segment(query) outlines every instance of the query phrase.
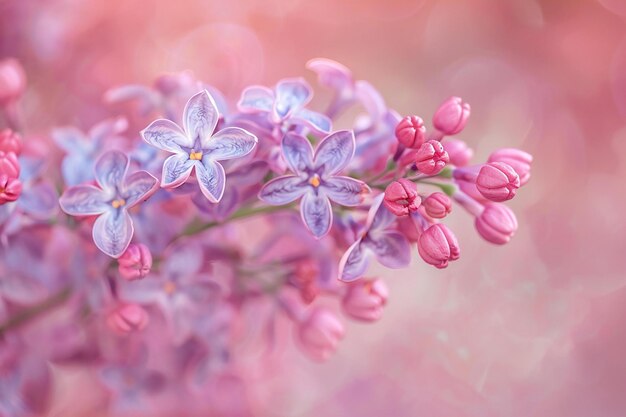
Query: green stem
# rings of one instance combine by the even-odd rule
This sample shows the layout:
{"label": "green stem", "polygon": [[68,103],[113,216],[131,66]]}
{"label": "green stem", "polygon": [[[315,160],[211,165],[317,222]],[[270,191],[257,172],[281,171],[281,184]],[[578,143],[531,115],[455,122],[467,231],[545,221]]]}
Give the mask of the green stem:
{"label": "green stem", "polygon": [[1,324],[0,325],[0,338],[2,338],[6,332],[29,321],[61,304],[68,299],[71,293],[71,287],[65,287],[47,299],[39,303],[24,309],[20,311]]}
{"label": "green stem", "polygon": [[440,188],[443,192],[449,196],[452,196],[455,192],[457,187],[452,184],[446,184],[437,182],[420,180],[419,183],[431,185]]}

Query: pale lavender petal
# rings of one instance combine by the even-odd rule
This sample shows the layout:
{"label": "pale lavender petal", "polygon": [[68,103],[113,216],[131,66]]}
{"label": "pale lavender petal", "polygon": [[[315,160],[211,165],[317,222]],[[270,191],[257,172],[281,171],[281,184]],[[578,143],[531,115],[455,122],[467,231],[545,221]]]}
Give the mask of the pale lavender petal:
{"label": "pale lavender petal", "polygon": [[57,145],[67,153],[71,154],[74,153],[84,153],[89,152],[93,146],[85,134],[80,130],[74,127],[60,127],[52,130],[51,134],[52,138]]}
{"label": "pale lavender petal", "polygon": [[245,88],[240,99],[237,105],[240,111],[246,113],[267,112],[271,111],[274,101],[274,94],[271,89],[261,86],[252,86]]}
{"label": "pale lavender petal", "polygon": [[53,215],[58,208],[57,201],[57,193],[53,185],[54,184],[44,181],[33,185],[24,190],[24,191],[18,200],[18,204],[21,210],[26,213],[31,217],[41,220],[47,220]]}
{"label": "pale lavender petal", "polygon": [[185,107],[183,117],[184,129],[194,145],[199,140],[201,144],[210,137],[214,131],[219,119],[219,113],[216,105],[213,99],[207,91],[203,90],[190,98]]}
{"label": "pale lavender petal", "polygon": [[106,139],[112,136],[117,135],[125,131],[128,127],[128,122],[126,118],[122,117],[118,117],[116,118],[108,119],[100,122],[93,126],[89,131],[89,136],[92,141],[97,144]]}
{"label": "pale lavender petal", "polygon": [[258,141],[254,135],[243,129],[236,127],[228,127],[221,130],[203,144],[203,150],[204,154],[214,160],[225,160],[242,157],[250,153],[255,147]]}
{"label": "pale lavender petal", "polygon": [[113,190],[121,186],[129,165],[129,159],[122,151],[113,150],[105,153],[96,161],[95,168],[95,178],[98,183],[105,191],[109,190]]}
{"label": "pale lavender petal", "polygon": [[378,261],[384,266],[389,268],[396,269],[407,267],[410,263],[411,255],[410,245],[405,236],[397,232],[386,232],[379,234],[370,233],[362,243],[374,252]]}
{"label": "pale lavender petal", "polygon": [[204,261],[203,252],[200,246],[193,244],[184,244],[177,244],[168,251],[168,255],[165,263],[163,267],[163,272],[166,278],[179,280],[181,282],[187,282],[188,279],[193,281],[202,267]]}
{"label": "pale lavender petal", "polygon": [[366,81],[361,80],[356,83],[356,95],[370,116],[371,120],[376,121],[381,119],[387,111],[386,105],[381,95],[371,84]]}
{"label": "pale lavender petal", "polygon": [[369,264],[369,258],[366,247],[364,248],[360,239],[359,239],[349,247],[342,257],[340,261],[338,275],[339,273],[339,279],[345,282],[350,282],[362,277],[366,270]]}
{"label": "pale lavender petal", "polygon": [[307,185],[303,184],[303,180],[296,176],[284,176],[273,179],[264,185],[264,186],[259,193],[259,198],[265,202],[272,205],[284,205],[293,202],[302,196],[307,191]]}
{"label": "pale lavender petal", "polygon": [[301,135],[291,132],[285,134],[282,140],[282,149],[283,155],[288,165],[293,172],[301,172],[308,168],[312,167],[313,153],[313,149],[309,141]]}
{"label": "pale lavender petal", "polygon": [[323,114],[306,109],[302,109],[295,112],[291,118],[290,117],[290,122],[293,123],[306,126],[313,131],[318,134],[329,134],[332,128],[332,120]]}
{"label": "pale lavender petal", "polygon": [[371,191],[369,187],[363,182],[350,177],[338,176],[328,178],[324,181],[321,187],[328,197],[336,203],[346,206],[357,206],[363,203],[364,195]]}
{"label": "pale lavender petal", "polygon": [[307,68],[317,73],[319,82],[322,85],[330,88],[340,93],[346,90],[352,90],[354,87],[354,81],[351,71],[343,65],[333,60],[322,58],[317,58],[309,61],[306,65]]}
{"label": "pale lavender petal", "polygon": [[302,108],[310,101],[312,93],[311,87],[308,84],[303,78],[283,79],[276,85],[276,98],[273,110],[278,120],[283,120],[294,111]]}
{"label": "pale lavender petal", "polygon": [[193,141],[188,137],[185,134],[177,124],[167,119],[158,119],[150,124],[149,126],[140,132],[145,142],[153,146],[166,151],[176,153],[185,152],[181,147],[191,148],[193,145]]}
{"label": "pale lavender petal", "polygon": [[394,215],[382,204],[383,200],[384,194],[380,194],[374,201],[372,205],[368,214],[368,218],[366,222],[366,226],[368,230],[383,230],[392,224],[396,220],[396,216]]}
{"label": "pale lavender petal", "polygon": [[59,203],[63,211],[68,214],[74,216],[86,216],[102,214],[109,209],[108,201],[110,197],[100,189],[94,186],[88,185],[78,185],[66,189],[59,199]]}
{"label": "pale lavender petal", "polygon": [[132,221],[126,210],[120,209],[115,210],[111,209],[99,216],[94,223],[92,235],[96,245],[102,252],[111,257],[116,258],[122,255],[128,246],[132,238],[133,232],[133,228]]}
{"label": "pale lavender petal", "polygon": [[194,166],[194,161],[189,159],[187,154],[180,153],[172,155],[166,159],[163,165],[161,183],[161,187],[166,188],[175,188],[186,182],[189,177]]}
{"label": "pale lavender petal", "polygon": [[127,177],[121,192],[126,202],[126,207],[129,208],[140,202],[141,200],[145,200],[156,188],[158,184],[157,178],[145,171],[137,171]]}
{"label": "pale lavender petal", "polygon": [[341,130],[333,133],[322,140],[316,150],[314,160],[314,166],[323,168],[323,173],[327,175],[332,175],[339,172],[346,167],[354,155],[355,149],[355,140],[354,133],[349,130]]}
{"label": "pale lavender petal", "polygon": [[216,203],[220,201],[223,195],[225,187],[225,174],[223,166],[217,162],[213,161],[208,158],[203,158],[202,163],[196,163],[196,176],[201,190],[205,197],[211,202]]}
{"label": "pale lavender petal", "polygon": [[328,233],[331,227],[332,221],[332,210],[330,200],[325,195],[321,193],[317,195],[311,192],[305,193],[301,201],[300,211],[302,219],[309,230],[315,237],[319,239]]}

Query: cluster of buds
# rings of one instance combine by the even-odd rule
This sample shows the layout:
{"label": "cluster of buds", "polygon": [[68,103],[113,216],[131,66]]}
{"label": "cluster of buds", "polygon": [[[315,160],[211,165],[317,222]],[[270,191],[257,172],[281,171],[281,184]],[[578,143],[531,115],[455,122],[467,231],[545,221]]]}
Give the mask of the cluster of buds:
{"label": "cluster of buds", "polygon": [[22,184],[19,179],[20,175],[20,163],[18,159],[22,149],[21,137],[10,129],[6,129],[0,132],[0,205],[10,202],[16,201],[22,193]]}

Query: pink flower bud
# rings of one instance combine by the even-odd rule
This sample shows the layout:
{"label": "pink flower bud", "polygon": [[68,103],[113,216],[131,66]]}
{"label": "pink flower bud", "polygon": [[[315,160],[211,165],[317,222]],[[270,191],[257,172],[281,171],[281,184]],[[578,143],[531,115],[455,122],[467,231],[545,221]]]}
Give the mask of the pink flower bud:
{"label": "pink flower bud", "polygon": [[447,267],[449,262],[458,259],[460,255],[460,249],[456,238],[450,229],[440,223],[432,225],[422,233],[418,241],[418,252],[424,261],[438,268],[443,268]]}
{"label": "pink flower bud", "polygon": [[511,238],[517,230],[518,226],[516,217],[512,210],[503,204],[493,203],[488,203],[485,207],[480,216],[476,217],[475,222],[475,226],[480,235],[486,240],[492,243],[501,245],[509,242]]}
{"label": "pink flower bud", "polygon": [[12,178],[4,174],[0,174],[0,205],[17,200],[21,194],[22,190],[22,185],[20,181],[16,178]]}
{"label": "pink flower bud", "polygon": [[106,322],[109,328],[119,334],[127,334],[135,331],[139,331],[144,329],[148,323],[149,319],[147,312],[140,306],[135,304],[122,304],[109,313]]}
{"label": "pink flower bud", "polygon": [[500,162],[492,162],[483,166],[480,170],[476,179],[476,186],[479,192],[487,199],[493,201],[500,202],[512,199],[520,185],[520,178],[510,165]]}
{"label": "pink flower bud", "polygon": [[22,147],[22,143],[21,138],[19,134],[9,129],[4,129],[6,130],[0,131],[0,151],[7,153],[12,152],[18,155],[21,153]]}
{"label": "pink flower bud", "polygon": [[11,178],[18,178],[20,173],[20,165],[17,156],[14,152],[6,152],[0,151],[0,175],[6,175]]}
{"label": "pink flower bud", "polygon": [[344,313],[353,319],[368,322],[378,321],[382,316],[383,309],[387,301],[388,295],[388,289],[385,283],[379,279],[361,280],[349,285],[342,302],[342,306]]}
{"label": "pink flower bud", "polygon": [[296,336],[300,346],[305,353],[314,360],[323,361],[327,360],[335,351],[340,340],[344,337],[345,331],[343,325],[333,313],[323,308],[319,307],[311,311],[306,319],[300,323]]}
{"label": "pink flower bud", "polygon": [[121,277],[129,281],[144,278],[150,272],[152,264],[152,257],[149,249],[144,244],[130,244],[118,261],[118,270]]}
{"label": "pink flower bud", "polygon": [[450,198],[445,194],[441,192],[434,192],[426,198],[423,202],[423,206],[425,209],[427,215],[433,218],[441,219],[448,215],[451,211],[452,207],[452,203]]}
{"label": "pink flower bud", "polygon": [[15,59],[9,58],[0,61],[0,105],[4,105],[20,97],[26,86],[26,77],[23,69],[20,63]]}
{"label": "pink flower bud", "polygon": [[421,203],[421,199],[417,193],[417,186],[412,182],[403,178],[389,184],[386,189],[384,199],[383,201],[386,207],[396,216],[405,216],[413,212],[417,211]]}
{"label": "pink flower bud", "polygon": [[395,130],[396,137],[401,144],[408,148],[419,148],[424,142],[426,129],[421,118],[417,116],[407,116],[399,122]]}
{"label": "pink flower bud", "polygon": [[450,163],[458,167],[462,167],[467,165],[473,156],[473,150],[467,146],[465,142],[461,140],[449,138],[442,142],[445,149],[449,156]]}
{"label": "pink flower bud", "polygon": [[470,115],[470,106],[468,103],[464,103],[460,97],[451,97],[441,105],[436,112],[433,119],[433,124],[436,129],[445,135],[451,136],[460,133],[465,126]]}
{"label": "pink flower bud", "polygon": [[440,141],[433,140],[429,140],[422,145],[417,152],[415,164],[419,172],[429,175],[435,175],[441,171],[449,161],[449,157]]}
{"label": "pink flower bud", "polygon": [[505,148],[493,152],[489,157],[488,162],[501,162],[510,165],[520,178],[520,186],[526,185],[530,177],[530,171],[533,158],[531,154],[514,148]]}

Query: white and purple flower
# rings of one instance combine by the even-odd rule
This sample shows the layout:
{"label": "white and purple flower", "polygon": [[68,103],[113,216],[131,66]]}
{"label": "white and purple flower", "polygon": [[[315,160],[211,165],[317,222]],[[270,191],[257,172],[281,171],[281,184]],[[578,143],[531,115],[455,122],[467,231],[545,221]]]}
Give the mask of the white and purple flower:
{"label": "white and purple flower", "polygon": [[268,182],[259,193],[259,198],[270,205],[286,205],[302,197],[300,208],[302,219],[307,228],[315,237],[320,238],[327,234],[332,224],[332,216],[331,200],[343,206],[357,206],[363,203],[364,195],[370,192],[369,187],[362,181],[350,177],[336,175],[348,165],[354,154],[355,148],[355,139],[352,131],[343,130],[332,133],[320,142],[315,151],[309,141],[301,135],[290,132],[285,135],[282,142],[283,155],[294,175],[281,176]]}
{"label": "white and purple flower", "polygon": [[93,227],[93,239],[97,247],[107,255],[116,258],[122,255],[130,243],[133,235],[133,224],[128,210],[147,198],[156,188],[158,180],[146,171],[139,171],[127,176],[129,160],[125,154],[119,151],[109,151],[102,155],[96,162],[94,172],[99,187],[85,184],[70,187],[64,192],[59,201],[61,207],[64,212],[73,216],[98,216]]}
{"label": "white and purple flower", "polygon": [[183,129],[168,119],[157,119],[140,133],[147,143],[173,154],[164,161],[160,187],[167,188],[175,188],[186,182],[194,169],[199,186],[203,194],[209,201],[216,203],[220,201],[224,193],[226,177],[224,169],[218,161],[228,160],[245,156],[253,151],[257,143],[257,137],[243,129],[235,127],[227,127],[214,134],[219,118],[218,108],[208,91],[204,90],[191,97],[185,108],[183,116]]}

